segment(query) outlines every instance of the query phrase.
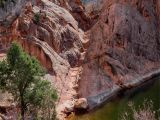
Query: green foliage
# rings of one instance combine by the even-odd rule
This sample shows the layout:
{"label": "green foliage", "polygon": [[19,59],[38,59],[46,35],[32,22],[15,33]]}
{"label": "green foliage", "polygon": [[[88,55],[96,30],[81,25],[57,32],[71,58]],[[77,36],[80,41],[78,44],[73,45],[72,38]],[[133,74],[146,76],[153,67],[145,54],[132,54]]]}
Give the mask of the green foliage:
{"label": "green foliage", "polygon": [[4,6],[7,0],[0,0],[0,7],[4,8]]}
{"label": "green foliage", "polygon": [[39,13],[35,13],[34,17],[34,21],[37,25],[40,21],[40,13],[38,12]]}
{"label": "green foliage", "polygon": [[21,47],[16,43],[13,43],[7,55],[7,60],[0,62],[0,88],[7,91],[13,95],[15,101],[21,109],[21,115],[22,119],[24,119],[26,114],[28,114],[32,111],[36,117],[41,116],[41,118],[46,118],[47,116],[47,120],[51,120],[51,113],[45,112],[45,117],[41,112],[45,109],[50,109],[47,111],[52,111],[52,114],[54,114],[54,102],[57,98],[57,96],[56,91],[52,88],[51,83],[43,79],[45,74],[44,69],[41,67],[39,62],[33,57],[31,57],[23,51]]}
{"label": "green foliage", "polygon": [[15,0],[0,0],[0,8],[4,8],[5,5],[8,1],[11,2],[15,3]]}

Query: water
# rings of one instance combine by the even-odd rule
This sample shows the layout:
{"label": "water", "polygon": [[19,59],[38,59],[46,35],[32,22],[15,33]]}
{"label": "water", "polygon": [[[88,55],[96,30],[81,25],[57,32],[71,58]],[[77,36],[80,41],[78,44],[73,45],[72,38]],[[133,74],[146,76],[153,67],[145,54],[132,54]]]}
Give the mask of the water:
{"label": "water", "polygon": [[160,77],[158,78],[157,78],[148,82],[143,85],[131,90],[124,93],[125,94],[120,96],[122,97],[117,97],[116,99],[111,101],[112,102],[107,103],[101,107],[96,110],[93,111],[89,113],[82,115],[78,115],[71,119],[72,120],[120,120],[120,116],[126,112],[126,111],[129,112],[129,110],[128,103],[132,101],[133,102],[135,107],[137,108],[138,106],[143,104],[143,103],[146,99],[148,100],[152,100],[153,102],[153,109],[155,110],[159,110],[160,108]]}

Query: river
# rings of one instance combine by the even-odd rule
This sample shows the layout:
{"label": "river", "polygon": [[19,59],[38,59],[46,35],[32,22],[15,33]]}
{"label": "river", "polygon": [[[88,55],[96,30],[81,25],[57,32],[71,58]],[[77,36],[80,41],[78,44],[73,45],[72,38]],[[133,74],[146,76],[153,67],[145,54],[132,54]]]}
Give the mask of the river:
{"label": "river", "polygon": [[71,120],[122,120],[120,119],[122,115],[123,114],[130,111],[130,109],[127,104],[131,102],[134,103],[134,107],[137,108],[141,105],[143,105],[143,104],[145,100],[154,102],[153,103],[153,109],[157,111],[158,110],[160,110],[160,77],[157,78],[155,78],[140,86],[137,86],[139,87],[127,91],[117,97],[111,101],[107,103],[106,103],[100,107],[95,110],[85,114],[81,115],[77,115],[71,118]]}

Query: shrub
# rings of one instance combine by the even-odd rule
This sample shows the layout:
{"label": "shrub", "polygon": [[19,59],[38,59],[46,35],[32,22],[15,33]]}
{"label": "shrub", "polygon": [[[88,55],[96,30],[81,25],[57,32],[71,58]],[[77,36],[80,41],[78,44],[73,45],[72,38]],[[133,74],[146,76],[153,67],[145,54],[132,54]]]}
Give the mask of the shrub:
{"label": "shrub", "polygon": [[7,0],[0,0],[0,7],[3,8],[4,8],[4,6]]}
{"label": "shrub", "polygon": [[[131,111],[131,114],[130,114],[127,112],[126,112],[121,116],[121,120],[132,120],[130,119],[137,120],[157,120],[156,113],[157,115],[159,111],[154,111],[153,109],[153,105],[152,101],[144,101],[143,105],[141,107],[140,105],[138,109],[135,108],[133,103],[131,102],[129,103],[129,107]],[[158,120],[160,119],[159,117]]]}
{"label": "shrub", "polygon": [[6,3],[9,2],[13,2],[15,5],[15,0],[0,0],[0,8],[4,8]]}
{"label": "shrub", "polygon": [[35,24],[38,24],[40,21],[40,13],[38,12],[39,13],[35,13],[34,17],[33,21],[34,19]]}

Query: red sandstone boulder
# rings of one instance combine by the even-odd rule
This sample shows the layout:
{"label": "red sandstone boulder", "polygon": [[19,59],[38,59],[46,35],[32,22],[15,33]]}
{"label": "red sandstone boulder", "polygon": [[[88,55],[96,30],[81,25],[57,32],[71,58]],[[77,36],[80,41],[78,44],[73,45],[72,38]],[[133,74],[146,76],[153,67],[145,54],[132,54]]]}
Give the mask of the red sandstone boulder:
{"label": "red sandstone boulder", "polygon": [[87,99],[85,98],[82,98],[75,100],[74,107],[76,109],[87,109],[88,107]]}

